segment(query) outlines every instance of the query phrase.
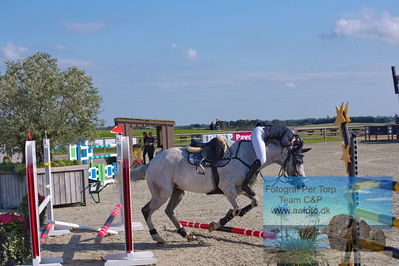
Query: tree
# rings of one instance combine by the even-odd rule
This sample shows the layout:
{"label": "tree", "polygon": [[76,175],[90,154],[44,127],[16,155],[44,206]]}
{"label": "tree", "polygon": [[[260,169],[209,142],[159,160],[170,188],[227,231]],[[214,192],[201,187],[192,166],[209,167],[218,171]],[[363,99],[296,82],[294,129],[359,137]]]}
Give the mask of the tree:
{"label": "tree", "polygon": [[39,160],[43,160],[42,142],[46,131],[51,140],[52,146],[64,146],[77,140],[81,137],[92,138],[96,128],[103,122],[98,118],[102,99],[97,89],[93,87],[92,78],[83,71],[75,67],[71,67],[64,71],[58,70],[57,60],[45,53],[37,53],[27,58],[16,62],[10,61],[5,61],[6,69],[5,74],[0,76],[0,144],[6,144],[7,153],[11,153],[12,149],[17,148],[24,156],[24,148],[28,130],[32,132],[33,139],[36,140],[36,150]]}

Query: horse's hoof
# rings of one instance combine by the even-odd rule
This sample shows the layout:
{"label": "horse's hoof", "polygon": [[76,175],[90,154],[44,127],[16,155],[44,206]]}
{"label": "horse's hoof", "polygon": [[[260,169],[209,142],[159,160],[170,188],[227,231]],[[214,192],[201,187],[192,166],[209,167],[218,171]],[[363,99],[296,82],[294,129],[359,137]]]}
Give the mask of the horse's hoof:
{"label": "horse's hoof", "polygon": [[198,240],[198,238],[194,235],[192,234],[194,233],[189,233],[186,237],[188,241],[189,242]]}
{"label": "horse's hoof", "polygon": [[211,222],[209,225],[209,230],[208,228],[209,232],[211,232],[215,230],[220,227],[220,224],[215,222]]}
{"label": "horse's hoof", "polygon": [[259,202],[259,200],[258,196],[254,196],[252,199],[251,206],[251,208],[254,208],[258,206]]}
{"label": "horse's hoof", "polygon": [[157,234],[153,234],[155,235],[152,235],[153,240],[157,242],[156,243],[161,245],[166,243],[166,241],[161,237]]}

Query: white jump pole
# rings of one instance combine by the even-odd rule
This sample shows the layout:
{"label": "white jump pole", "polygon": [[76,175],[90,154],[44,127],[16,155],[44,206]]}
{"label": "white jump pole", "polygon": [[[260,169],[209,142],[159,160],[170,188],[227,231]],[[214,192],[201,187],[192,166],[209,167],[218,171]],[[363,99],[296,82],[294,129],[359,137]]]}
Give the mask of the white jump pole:
{"label": "white jump pole", "polygon": [[[25,146],[26,164],[26,169],[28,198],[29,214],[30,235],[31,239],[32,253],[32,265],[59,265],[63,262],[63,258],[42,258],[41,255],[40,239],[41,235],[40,229],[39,210],[38,202],[37,179],[36,162],[36,158],[35,141],[27,141]],[[45,200],[46,203],[51,202],[51,197],[50,200]]]}
{"label": "white jump pole", "polygon": [[133,241],[132,218],[131,193],[130,188],[130,153],[129,138],[124,136],[117,136],[117,149],[120,160],[118,160],[118,169],[122,170],[117,172],[122,180],[122,195],[123,199],[122,204],[123,206],[122,211],[125,230],[125,252],[117,254],[109,254],[104,257],[106,266],[116,265],[114,266],[127,265],[142,265],[155,264],[156,262],[153,256],[152,252],[134,252]]}

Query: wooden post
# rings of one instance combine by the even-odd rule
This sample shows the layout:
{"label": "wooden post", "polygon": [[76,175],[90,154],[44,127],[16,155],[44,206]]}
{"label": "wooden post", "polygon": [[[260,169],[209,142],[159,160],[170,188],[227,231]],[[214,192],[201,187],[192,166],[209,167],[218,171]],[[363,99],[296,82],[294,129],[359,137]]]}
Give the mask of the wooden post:
{"label": "wooden post", "polygon": [[167,145],[166,149],[168,149],[174,147],[174,131],[172,126],[166,126],[166,131]]}
{"label": "wooden post", "polygon": [[162,148],[163,149],[165,148],[164,145],[162,138],[162,126],[156,126],[157,143],[158,148]]}

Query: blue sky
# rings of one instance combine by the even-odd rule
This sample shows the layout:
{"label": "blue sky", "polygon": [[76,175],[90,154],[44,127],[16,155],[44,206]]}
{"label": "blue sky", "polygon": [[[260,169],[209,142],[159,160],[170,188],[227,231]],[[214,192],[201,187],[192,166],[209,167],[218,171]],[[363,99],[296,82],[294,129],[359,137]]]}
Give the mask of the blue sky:
{"label": "blue sky", "polygon": [[0,72],[4,72],[4,60],[17,60],[39,52],[47,52],[57,59],[61,70],[74,64],[91,75],[103,98],[101,118],[105,119],[107,125],[113,125],[113,117],[125,117],[175,120],[179,126],[194,123],[209,123],[217,118],[226,121],[242,119],[293,119],[313,117],[317,118],[336,115],[334,106],[344,101],[349,103],[349,115],[393,115],[399,112],[398,98],[394,94],[390,69],[391,65],[399,65],[399,0],[354,1],[321,0],[273,1],[70,1],[2,1],[0,16]]}

